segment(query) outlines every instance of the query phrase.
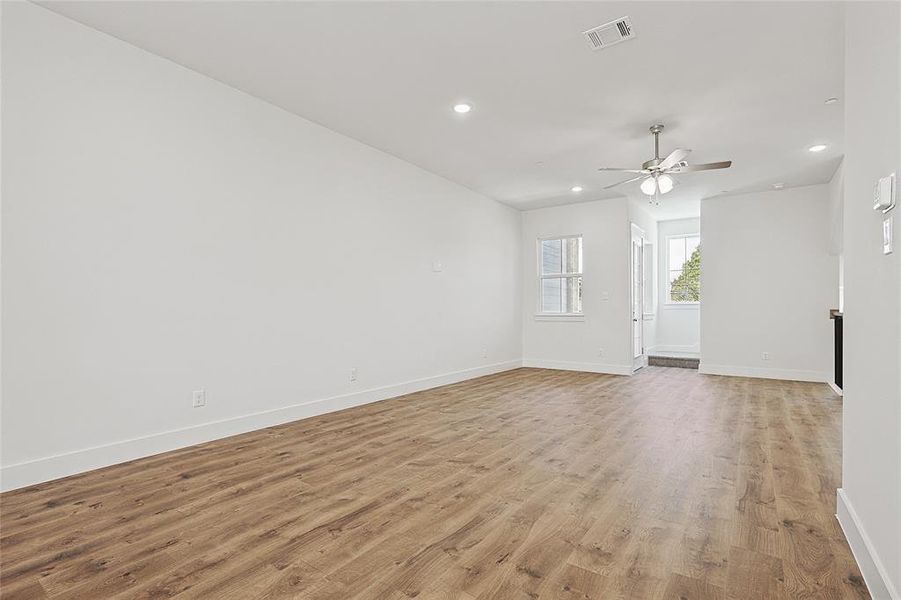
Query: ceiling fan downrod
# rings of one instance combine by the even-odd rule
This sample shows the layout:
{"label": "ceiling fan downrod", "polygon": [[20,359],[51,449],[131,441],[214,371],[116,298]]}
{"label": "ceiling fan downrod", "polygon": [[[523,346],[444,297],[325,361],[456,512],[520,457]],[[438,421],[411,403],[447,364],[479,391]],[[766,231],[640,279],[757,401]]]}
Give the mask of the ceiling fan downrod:
{"label": "ceiling fan downrod", "polygon": [[659,149],[659,136],[664,128],[664,124],[655,124],[650,127],[649,130],[652,134],[654,138],[654,158],[643,163],[642,168],[646,170],[655,171],[657,166],[662,162]]}
{"label": "ceiling fan downrod", "polygon": [[650,127],[649,130],[654,136],[654,158],[659,161],[660,158],[659,153],[659,135],[664,128],[664,124],[655,124]]}

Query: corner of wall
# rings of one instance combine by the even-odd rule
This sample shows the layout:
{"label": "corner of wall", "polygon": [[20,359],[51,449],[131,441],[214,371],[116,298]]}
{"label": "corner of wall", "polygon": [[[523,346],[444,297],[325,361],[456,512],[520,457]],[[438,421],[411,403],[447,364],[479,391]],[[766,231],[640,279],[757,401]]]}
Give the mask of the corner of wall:
{"label": "corner of wall", "polygon": [[876,600],[901,600],[901,596],[890,580],[888,572],[876,552],[870,539],[862,526],[855,510],[844,489],[837,489],[836,517],[843,531],[872,598]]}

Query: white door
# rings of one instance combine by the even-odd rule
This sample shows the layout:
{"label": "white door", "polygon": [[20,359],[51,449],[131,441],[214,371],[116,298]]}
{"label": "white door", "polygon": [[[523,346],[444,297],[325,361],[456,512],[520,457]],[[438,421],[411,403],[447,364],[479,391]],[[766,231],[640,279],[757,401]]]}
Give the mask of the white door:
{"label": "white door", "polygon": [[633,359],[633,372],[647,365],[647,358],[645,354],[643,343],[643,260],[644,232],[632,223],[631,252],[631,316]]}

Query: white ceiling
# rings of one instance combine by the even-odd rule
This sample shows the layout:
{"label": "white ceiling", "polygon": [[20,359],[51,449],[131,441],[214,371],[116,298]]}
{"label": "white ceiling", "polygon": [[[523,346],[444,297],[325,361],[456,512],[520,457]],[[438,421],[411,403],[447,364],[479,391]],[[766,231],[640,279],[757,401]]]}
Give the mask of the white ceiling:
{"label": "white ceiling", "polygon": [[[842,154],[843,104],[824,105],[825,98],[841,95],[843,83],[843,9],[838,3],[574,2],[97,2],[49,1],[41,5],[228,84],[515,207],[524,209],[625,195],[641,197],[637,183],[605,193],[601,187],[626,177],[595,170],[602,165],[635,168],[654,153],[647,127],[658,120],[666,124],[661,153],[679,146],[694,149],[689,162],[734,160],[731,170],[684,175],[655,211],[660,219],[697,214],[700,197],[767,189],[780,180],[788,187],[827,182]],[[592,52],[580,32],[625,15],[631,15],[637,38],[600,51]],[[450,109],[459,100],[473,103],[473,112],[462,117]],[[813,143],[828,143],[829,150],[815,155],[805,149]],[[580,195],[568,191],[577,183],[585,189]]]}

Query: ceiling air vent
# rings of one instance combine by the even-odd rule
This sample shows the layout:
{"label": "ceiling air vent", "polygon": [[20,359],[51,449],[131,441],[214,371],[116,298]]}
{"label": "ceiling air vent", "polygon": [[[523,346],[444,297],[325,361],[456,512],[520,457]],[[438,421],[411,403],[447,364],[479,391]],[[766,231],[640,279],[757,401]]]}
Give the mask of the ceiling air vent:
{"label": "ceiling air vent", "polygon": [[618,43],[635,37],[630,18],[627,16],[591,29],[587,31],[583,32],[583,34],[593,50],[599,50]]}

